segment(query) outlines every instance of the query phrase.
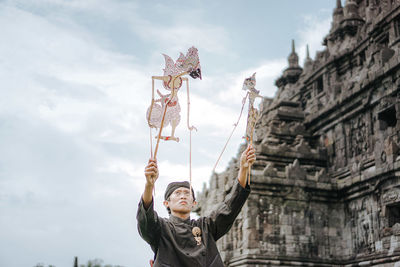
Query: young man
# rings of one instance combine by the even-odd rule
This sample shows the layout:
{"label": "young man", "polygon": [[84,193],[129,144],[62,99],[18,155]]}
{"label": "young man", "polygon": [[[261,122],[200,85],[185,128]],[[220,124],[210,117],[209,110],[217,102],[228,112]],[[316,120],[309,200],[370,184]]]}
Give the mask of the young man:
{"label": "young man", "polygon": [[169,184],[166,190],[164,205],[168,210],[170,214],[169,219],[159,217],[153,209],[153,198],[152,194],[154,185],[159,175],[156,161],[150,159],[148,164],[145,169],[146,184],[145,189],[140,202],[137,215],[139,233],[144,240],[149,243],[155,254],[154,267],[170,266],[173,267],[224,267],[223,263],[216,246],[216,241],[229,231],[246,200],[250,192],[250,188],[247,181],[248,173],[248,166],[252,165],[256,159],[254,148],[250,144],[242,154],[240,160],[240,167],[238,177],[229,195],[227,195],[225,201],[218,206],[208,217],[202,217],[196,220],[190,220],[190,214],[192,209],[196,204],[194,193],[190,191],[190,186],[188,182],[176,182]]}

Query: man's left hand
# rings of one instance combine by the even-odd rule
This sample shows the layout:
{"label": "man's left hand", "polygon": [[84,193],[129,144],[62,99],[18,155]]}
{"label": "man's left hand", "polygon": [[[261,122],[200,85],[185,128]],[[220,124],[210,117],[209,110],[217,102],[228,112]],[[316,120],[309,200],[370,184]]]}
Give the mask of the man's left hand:
{"label": "man's left hand", "polygon": [[256,159],[255,150],[251,144],[249,144],[245,151],[242,154],[240,160],[240,167],[245,167],[250,166],[254,163]]}

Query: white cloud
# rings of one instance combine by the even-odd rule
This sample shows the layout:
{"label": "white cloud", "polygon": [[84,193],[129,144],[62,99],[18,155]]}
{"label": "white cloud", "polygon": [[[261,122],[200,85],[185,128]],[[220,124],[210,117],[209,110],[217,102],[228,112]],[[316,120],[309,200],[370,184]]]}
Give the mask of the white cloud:
{"label": "white cloud", "polygon": [[[148,138],[140,133],[148,126],[138,123],[140,117],[144,118],[144,100],[146,93],[134,89],[142,87],[149,80],[131,63],[131,58],[104,50],[89,38],[81,38],[68,29],[53,24],[39,16],[14,8],[6,7],[1,9],[0,24],[4,26],[1,38],[0,74],[2,81],[0,117],[2,130],[0,141],[2,149],[0,186],[2,190],[0,210],[3,215],[0,221],[2,232],[1,265],[14,266],[28,266],[43,261],[50,263],[64,262],[63,266],[68,266],[75,255],[85,255],[86,259],[100,257],[107,258],[102,242],[92,242],[101,239],[110,244],[111,235],[119,237],[118,244],[122,243],[129,246],[108,245],[107,251],[112,251],[121,261],[112,264],[124,264],[136,253],[128,250],[140,239],[135,233],[133,222],[137,192],[130,182],[129,173],[103,173],[96,170],[114,155],[124,153],[124,147],[142,143],[141,138]],[[24,252],[24,257],[10,259],[6,255],[16,255]],[[146,250],[137,248],[138,255],[151,254]],[[108,224],[114,223],[113,227],[103,228]],[[109,218],[119,218],[116,222]],[[130,241],[126,233],[131,233]],[[101,219],[102,225],[95,222]],[[11,241],[12,245],[3,244]]]}
{"label": "white cloud", "polygon": [[[148,248],[136,233],[135,220],[136,205],[144,186],[143,169],[149,155],[149,131],[144,114],[151,101],[151,76],[162,73],[163,61],[161,53],[170,53],[173,58],[194,44],[208,57],[234,54],[230,49],[230,32],[225,28],[200,21],[201,11],[195,14],[196,18],[186,24],[182,24],[192,13],[179,20],[173,20],[168,25],[137,13],[138,2],[126,1],[78,1],[46,0],[30,2],[21,0],[0,3],[0,23],[2,30],[0,37],[0,77],[2,84],[0,103],[0,214],[0,232],[1,236],[0,265],[11,266],[31,266],[40,261],[59,266],[70,266],[74,255],[80,256],[80,263],[100,256],[107,263],[131,266],[132,260],[140,259],[147,264],[152,255]],[[272,83],[287,64],[285,59],[270,61],[236,73],[208,73],[202,81],[190,79],[191,97],[191,123],[198,127],[198,132],[193,133],[193,185],[196,190],[201,190],[203,182],[208,182],[212,168],[239,114],[243,95],[242,80],[257,71],[257,87],[264,96],[272,96],[276,90]],[[181,89],[182,120],[176,132],[181,139],[180,143],[161,142],[159,153],[160,176],[156,189],[156,208],[166,217],[166,210],[160,205],[166,185],[175,179],[188,179],[189,141],[186,125],[186,91]],[[158,47],[168,47],[170,51],[149,52],[149,59],[139,61],[140,54],[124,54],[111,45],[119,42],[101,34],[103,24],[85,26],[79,19],[117,21],[134,32],[130,43],[143,42]],[[221,171],[236,152],[245,128],[246,106],[242,120],[217,169]],[[302,35],[305,40],[320,28],[311,28]]]}
{"label": "white cloud", "polygon": [[260,94],[266,97],[272,97],[275,93],[277,89],[274,84],[275,80],[279,77],[284,67],[287,66],[287,59],[279,59],[276,60],[264,62],[259,66],[255,66],[254,68],[241,71],[240,73],[228,75],[222,79],[226,79],[227,89],[225,90],[221,90],[218,95],[219,99],[230,102],[239,103],[241,104],[241,101],[246,93],[242,89],[244,79],[250,77],[256,71],[256,89],[260,90]]}
{"label": "white cloud", "polygon": [[322,42],[324,38],[329,32],[331,24],[332,18],[331,13],[326,10],[316,15],[308,15],[303,17],[306,25],[303,29],[299,30],[300,39],[296,48],[298,54],[300,59],[300,62],[304,62],[306,55],[306,45],[308,44],[310,52],[310,57],[314,60],[316,51],[320,51],[324,49]]}
{"label": "white cloud", "polygon": [[144,39],[148,40],[152,40],[158,43],[167,44],[175,49],[171,52],[185,51],[186,53],[187,48],[195,44],[195,46],[204,51],[215,53],[220,53],[225,51],[229,40],[227,32],[223,28],[209,25],[194,25],[189,23],[188,25],[175,25],[171,27],[150,25],[140,25],[140,27],[136,27],[135,31]]}

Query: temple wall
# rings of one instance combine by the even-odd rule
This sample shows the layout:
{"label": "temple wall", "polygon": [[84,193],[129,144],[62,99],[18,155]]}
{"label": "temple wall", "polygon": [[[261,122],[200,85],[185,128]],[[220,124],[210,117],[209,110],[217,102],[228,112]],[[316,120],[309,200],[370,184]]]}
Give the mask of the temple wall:
{"label": "temple wall", "polygon": [[[277,92],[275,98],[265,98],[261,118],[257,124],[254,136],[257,160],[252,167],[251,180],[252,193],[231,230],[217,244],[227,266],[363,266],[400,267],[400,0],[347,0],[343,7],[340,0],[334,10],[331,30],[324,40],[326,48],[311,59],[308,54],[303,67],[299,66],[293,42],[292,51],[288,58],[288,66],[276,80]],[[209,187],[205,187],[199,197],[200,207],[198,211],[200,215],[207,215],[229,193],[238,171],[238,159],[246,144],[243,144],[226,170],[211,177]]]}

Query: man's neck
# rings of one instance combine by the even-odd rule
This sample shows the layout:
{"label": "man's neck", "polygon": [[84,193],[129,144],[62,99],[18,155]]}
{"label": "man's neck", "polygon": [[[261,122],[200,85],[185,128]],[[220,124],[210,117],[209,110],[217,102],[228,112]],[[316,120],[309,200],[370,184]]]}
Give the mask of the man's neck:
{"label": "man's neck", "polygon": [[172,215],[181,219],[186,220],[186,219],[190,218],[190,212],[186,213],[177,212],[171,211],[171,213]]}

